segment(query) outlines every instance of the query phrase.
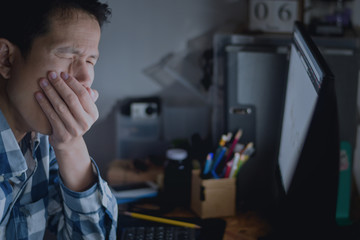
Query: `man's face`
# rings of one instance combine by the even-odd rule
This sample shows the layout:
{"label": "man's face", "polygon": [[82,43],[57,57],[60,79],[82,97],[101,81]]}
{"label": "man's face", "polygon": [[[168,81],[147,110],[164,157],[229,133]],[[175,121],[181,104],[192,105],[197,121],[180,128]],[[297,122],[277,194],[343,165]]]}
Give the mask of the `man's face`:
{"label": "man's face", "polygon": [[36,131],[45,134],[51,134],[51,127],[47,118],[34,97],[34,93],[40,90],[39,79],[47,76],[50,71],[61,72],[67,72],[79,81],[84,87],[90,87],[94,79],[94,66],[98,57],[98,46],[100,39],[100,27],[96,19],[83,12],[78,11],[69,18],[64,20],[57,16],[53,17],[51,23],[49,32],[35,39],[30,52],[24,60],[19,51],[16,51],[15,58],[7,91],[12,105],[12,110],[18,117],[15,124],[16,130],[21,132]]}

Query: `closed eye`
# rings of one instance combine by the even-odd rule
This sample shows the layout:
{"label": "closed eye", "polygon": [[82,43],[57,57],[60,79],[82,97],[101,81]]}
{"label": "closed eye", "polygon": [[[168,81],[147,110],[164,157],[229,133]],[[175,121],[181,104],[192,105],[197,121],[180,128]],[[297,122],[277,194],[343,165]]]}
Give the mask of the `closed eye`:
{"label": "closed eye", "polygon": [[54,54],[58,57],[64,59],[68,59],[72,60],[73,59],[73,55],[69,54],[61,54],[57,53],[59,54]]}
{"label": "closed eye", "polygon": [[95,66],[97,61],[96,60],[95,58],[91,58],[86,61],[87,63],[92,65]]}
{"label": "closed eye", "polygon": [[87,63],[93,66],[95,66],[95,63],[91,61],[87,61]]}

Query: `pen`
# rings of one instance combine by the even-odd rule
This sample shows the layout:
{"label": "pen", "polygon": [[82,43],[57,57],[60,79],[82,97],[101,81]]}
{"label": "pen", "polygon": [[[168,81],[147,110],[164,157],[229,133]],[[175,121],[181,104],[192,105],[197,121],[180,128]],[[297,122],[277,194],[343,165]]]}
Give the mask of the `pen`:
{"label": "pen", "polygon": [[224,146],[225,146],[225,145],[228,140],[228,139],[227,135],[223,134],[219,142],[219,147],[217,148],[220,148]]}
{"label": "pen", "polygon": [[211,170],[214,165],[214,161],[216,161],[221,153],[223,148],[225,145],[227,141],[227,136],[224,134],[223,134],[219,142],[219,144],[218,148],[217,148],[215,153],[213,157],[213,161],[212,161],[213,163],[211,167]]}
{"label": "pen", "polygon": [[225,141],[228,142],[231,140],[233,134],[231,133],[233,132],[228,132],[227,136],[226,134],[225,137],[226,135]]}
{"label": "pen", "polygon": [[227,162],[226,164],[224,178],[228,178],[230,174],[231,169],[234,162],[234,159],[231,159],[233,160]]}
{"label": "pen", "polygon": [[245,151],[241,154],[246,155],[250,157],[255,151],[254,147],[252,146],[251,146],[245,150]]}
{"label": "pen", "polygon": [[[236,143],[233,150],[235,153],[231,161],[227,162],[224,171],[225,172],[224,177],[227,178],[231,177],[231,176],[234,172],[233,168],[236,168],[238,160],[237,158],[236,160],[236,153],[241,153],[245,147],[243,144]],[[234,162],[235,160],[236,162],[236,163]]]}
{"label": "pen", "polygon": [[236,134],[232,143],[231,147],[230,147],[228,152],[227,155],[225,162],[226,164],[229,161],[232,156],[232,154],[234,150],[237,143],[241,137],[243,133],[242,129],[239,129]]}
{"label": "pen", "polygon": [[251,151],[249,149],[253,148],[254,144],[253,142],[249,142],[240,152],[240,154],[243,154],[247,151]]}
{"label": "pen", "polygon": [[231,172],[232,167],[234,162],[234,157],[232,160],[226,163],[224,178],[228,178]]}
{"label": "pen", "polygon": [[132,216],[131,217],[140,219],[150,221],[168,224],[182,227],[193,228],[197,228],[197,229],[201,228],[200,226],[192,223],[184,222],[176,220],[172,220],[170,219],[157,217],[143,214],[131,212],[124,211],[124,215]]}
{"label": "pen", "polygon": [[227,149],[226,147],[222,147],[220,152],[219,155],[218,155],[216,160],[212,169],[212,173],[213,177],[217,179],[218,178],[219,178],[221,177],[217,175],[216,170],[221,161],[224,156]]}
{"label": "pen", "polygon": [[213,153],[209,153],[207,156],[203,172],[203,176],[204,175],[208,174],[211,168],[213,157]]}

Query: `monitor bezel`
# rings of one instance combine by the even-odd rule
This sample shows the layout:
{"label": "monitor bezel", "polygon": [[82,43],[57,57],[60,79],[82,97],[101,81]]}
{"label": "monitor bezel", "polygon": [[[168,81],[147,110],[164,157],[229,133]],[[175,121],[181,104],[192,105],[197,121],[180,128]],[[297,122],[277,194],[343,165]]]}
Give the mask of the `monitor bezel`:
{"label": "monitor bezel", "polygon": [[315,75],[320,74],[322,75],[317,77],[317,79],[312,78],[313,74],[310,75],[308,71],[308,73],[318,94],[324,79],[334,80],[334,76],[323,56],[320,52],[318,48],[307,32],[303,23],[297,21],[294,23],[293,42],[294,46],[300,53],[303,58],[304,62],[303,63],[307,65],[308,69],[313,71],[316,70]]}

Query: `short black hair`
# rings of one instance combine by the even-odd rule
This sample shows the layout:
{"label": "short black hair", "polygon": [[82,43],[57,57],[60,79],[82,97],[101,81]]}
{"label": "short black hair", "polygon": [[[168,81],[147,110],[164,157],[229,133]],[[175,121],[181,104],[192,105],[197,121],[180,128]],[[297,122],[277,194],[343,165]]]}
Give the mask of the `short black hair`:
{"label": "short black hair", "polygon": [[35,38],[50,32],[50,24],[51,18],[56,14],[60,13],[62,17],[70,16],[66,13],[72,13],[72,11],[77,10],[87,13],[96,18],[101,28],[104,23],[109,21],[108,19],[111,14],[111,10],[106,3],[102,3],[97,0],[6,0],[1,2],[0,19],[0,38],[4,38],[16,45],[20,50],[23,56],[26,57],[30,50],[33,42]]}

